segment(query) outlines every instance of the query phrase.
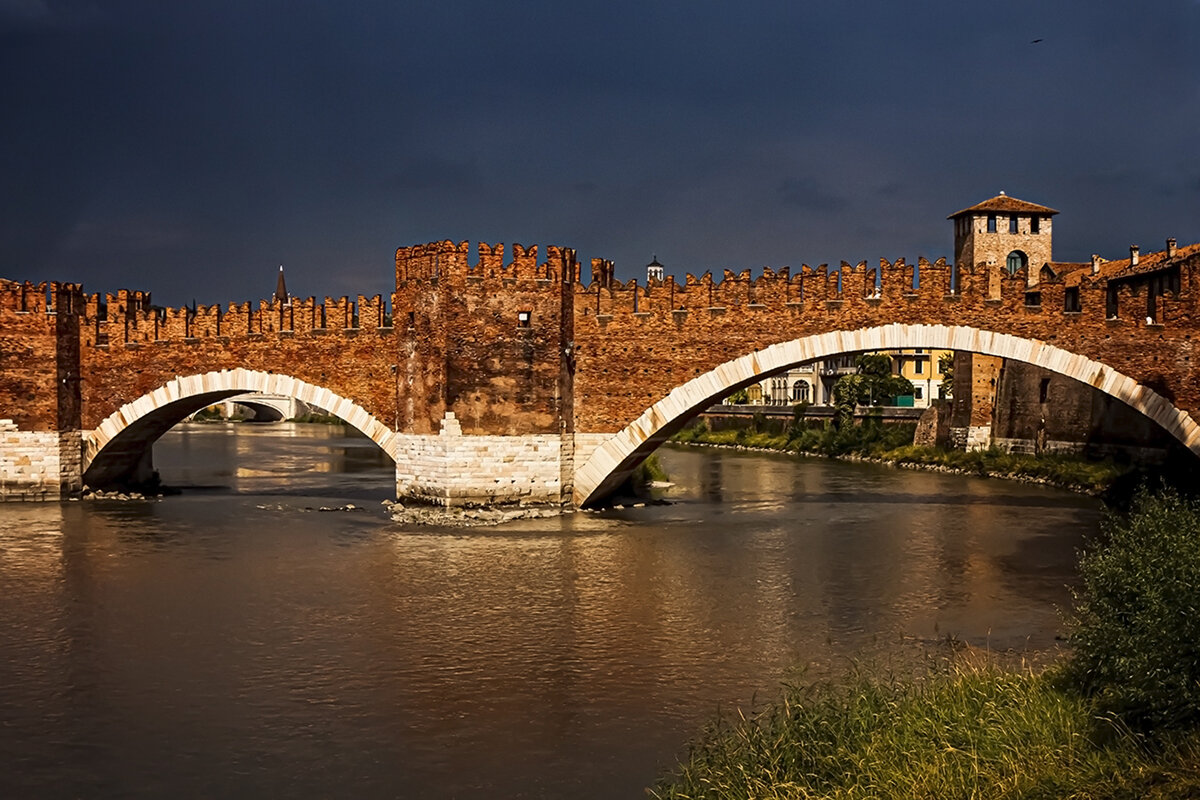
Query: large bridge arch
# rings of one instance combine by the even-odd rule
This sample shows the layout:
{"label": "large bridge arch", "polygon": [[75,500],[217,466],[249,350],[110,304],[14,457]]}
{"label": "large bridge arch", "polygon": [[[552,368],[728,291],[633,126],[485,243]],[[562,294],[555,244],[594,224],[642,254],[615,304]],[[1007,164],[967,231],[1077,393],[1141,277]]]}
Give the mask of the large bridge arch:
{"label": "large bridge arch", "polygon": [[86,485],[101,486],[118,482],[138,482],[149,478],[148,454],[154,441],[177,423],[196,411],[231,397],[248,393],[290,396],[337,416],[360,431],[377,444],[390,458],[395,459],[395,435],[392,430],[356,403],[329,390],[283,374],[243,369],[231,369],[175,378],[162,386],[119,408],[84,436],[83,481]]}
{"label": "large bridge arch", "polygon": [[1037,340],[965,326],[892,324],[849,331],[835,331],[775,344],[724,363],[676,388],[619,432],[604,440],[575,472],[573,501],[581,507],[601,500],[622,483],[636,465],[696,415],[729,394],[769,374],[803,363],[850,352],[919,348],[964,351],[1022,361],[1069,377],[1107,393],[1153,420],[1193,452],[1200,456],[1200,427],[1189,414],[1149,388],[1105,364]]}

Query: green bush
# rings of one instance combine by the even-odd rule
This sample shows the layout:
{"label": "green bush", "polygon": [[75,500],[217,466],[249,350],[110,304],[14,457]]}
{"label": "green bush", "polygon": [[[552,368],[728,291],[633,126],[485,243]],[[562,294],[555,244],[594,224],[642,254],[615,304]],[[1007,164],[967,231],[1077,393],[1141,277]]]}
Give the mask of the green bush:
{"label": "green bush", "polygon": [[1080,557],[1081,586],[1076,593],[1071,639],[1074,651],[1067,673],[1086,694],[1095,697],[1100,710],[1118,715],[1135,730],[1154,731],[1193,727],[1200,723],[1200,507],[1168,489],[1154,496],[1143,490],[1135,499],[1130,513],[1125,517],[1110,512],[1102,526],[1103,537]]}

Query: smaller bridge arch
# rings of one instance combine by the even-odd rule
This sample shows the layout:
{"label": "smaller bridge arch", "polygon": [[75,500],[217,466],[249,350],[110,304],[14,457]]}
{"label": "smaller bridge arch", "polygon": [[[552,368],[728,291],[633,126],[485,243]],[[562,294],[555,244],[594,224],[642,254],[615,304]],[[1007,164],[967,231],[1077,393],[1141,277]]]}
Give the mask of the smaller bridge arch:
{"label": "smaller bridge arch", "polygon": [[83,482],[95,486],[124,482],[136,483],[150,479],[151,470],[149,456],[153,442],[181,420],[204,407],[247,393],[292,397],[337,416],[360,431],[377,444],[390,458],[395,459],[395,433],[359,405],[329,390],[287,375],[243,369],[217,371],[176,378],[118,409],[84,436]]}
{"label": "smaller bridge arch", "polygon": [[1025,362],[1070,377],[1112,396],[1153,420],[1200,457],[1200,427],[1191,416],[1148,387],[1102,363],[1040,341],[971,327],[899,323],[850,331],[835,331],[778,343],[724,363],[678,387],[619,432],[605,439],[575,472],[573,501],[581,507],[599,501],[616,489],[641,461],[695,416],[730,393],[755,382],[764,376],[800,364],[844,353],[911,348],[940,349],[971,352]]}

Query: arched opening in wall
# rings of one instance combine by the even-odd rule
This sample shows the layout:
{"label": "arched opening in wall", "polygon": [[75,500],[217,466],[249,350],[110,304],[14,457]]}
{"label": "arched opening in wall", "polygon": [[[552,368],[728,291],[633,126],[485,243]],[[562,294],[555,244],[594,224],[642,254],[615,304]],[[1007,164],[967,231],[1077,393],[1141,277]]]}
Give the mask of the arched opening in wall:
{"label": "arched opening in wall", "polygon": [[792,403],[807,403],[811,402],[811,388],[808,380],[797,380],[792,387]]}
{"label": "arched opening in wall", "polygon": [[[956,447],[971,449],[993,445],[1019,452],[1073,452],[1083,455],[1150,461],[1179,456],[1190,464],[1186,472],[1194,472],[1200,451],[1200,428],[1188,413],[1175,405],[1170,376],[1136,381],[1112,367],[1042,342],[962,326],[896,325],[852,331],[839,331],[776,344],[726,362],[676,388],[624,428],[602,442],[576,463],[574,498],[581,505],[594,504],[608,495],[642,459],[731,392],[747,391],[768,376],[796,369],[818,358],[833,361],[845,354],[911,349],[979,354],[979,364],[969,357],[962,375],[956,359],[953,380],[960,403],[946,419],[947,437],[958,427]],[[806,423],[819,416],[819,409],[805,408]],[[973,404],[987,403],[986,413],[977,414]],[[985,387],[986,391],[972,392],[972,387]]]}
{"label": "arched opening in wall", "polygon": [[1023,251],[1015,250],[1008,254],[1006,261],[1006,271],[1010,276],[1015,275],[1021,270],[1028,266],[1028,257]]}
{"label": "arched opening in wall", "polygon": [[[133,489],[150,491],[322,496],[379,500],[395,497],[395,467],[391,452],[391,431],[356,406],[328,392],[306,391],[307,403],[280,389],[301,389],[304,385],[287,377],[257,376],[261,379],[223,389],[216,386],[225,372],[176,380],[176,386],[156,390],[112,414],[85,438],[84,485],[94,490]],[[244,411],[249,408],[275,419],[268,424],[247,424]],[[276,390],[247,394],[255,385],[271,385]],[[188,392],[205,382],[194,379],[215,377],[201,390]],[[312,401],[315,396],[335,410],[321,408]]]}

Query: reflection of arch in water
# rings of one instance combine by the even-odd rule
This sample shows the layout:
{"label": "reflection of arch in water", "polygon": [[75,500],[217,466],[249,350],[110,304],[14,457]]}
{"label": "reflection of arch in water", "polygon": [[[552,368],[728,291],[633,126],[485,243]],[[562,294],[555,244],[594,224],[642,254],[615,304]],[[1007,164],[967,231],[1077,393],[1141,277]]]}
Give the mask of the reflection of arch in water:
{"label": "reflection of arch in water", "polygon": [[678,387],[619,432],[605,439],[575,471],[574,500],[579,506],[597,502],[615,490],[644,458],[698,414],[736,389],[758,382],[762,375],[787,369],[796,365],[844,353],[919,348],[972,352],[1025,362],[1070,377],[1110,395],[1150,418],[1192,451],[1200,456],[1200,428],[1190,416],[1152,389],[1101,363],[1036,340],[963,326],[894,324],[851,331],[835,331],[777,344],[730,361]]}
{"label": "reflection of arch in water", "polygon": [[86,435],[83,465],[83,483],[97,487],[121,482],[134,483],[150,480],[152,474],[151,455],[153,442],[177,423],[200,409],[238,395],[253,393],[294,397],[340,418],[363,433],[394,459],[395,437],[393,431],[355,403],[328,390],[285,375],[242,369],[235,369],[177,378],[117,410]]}

